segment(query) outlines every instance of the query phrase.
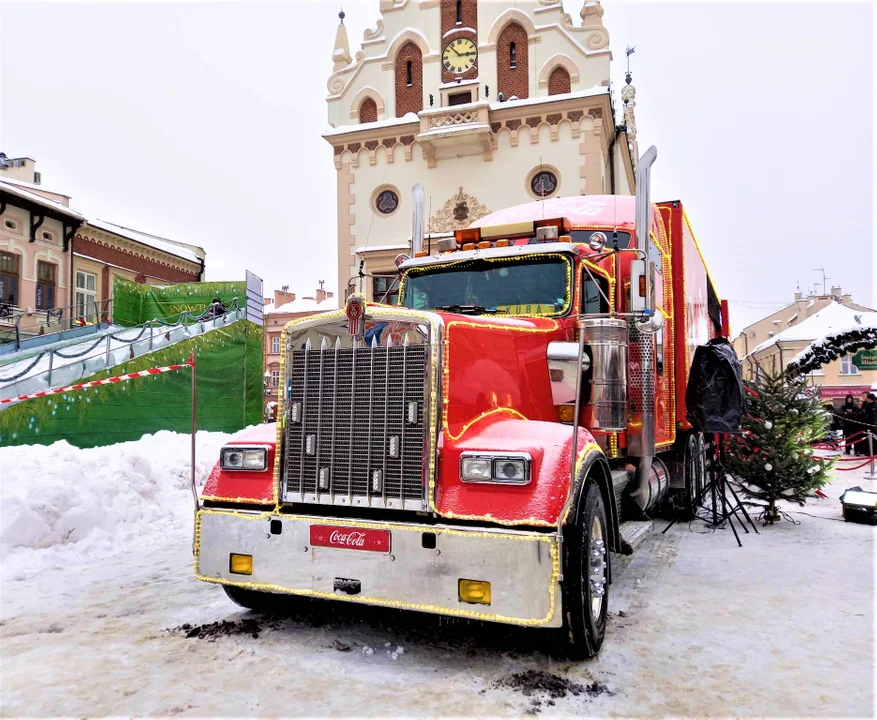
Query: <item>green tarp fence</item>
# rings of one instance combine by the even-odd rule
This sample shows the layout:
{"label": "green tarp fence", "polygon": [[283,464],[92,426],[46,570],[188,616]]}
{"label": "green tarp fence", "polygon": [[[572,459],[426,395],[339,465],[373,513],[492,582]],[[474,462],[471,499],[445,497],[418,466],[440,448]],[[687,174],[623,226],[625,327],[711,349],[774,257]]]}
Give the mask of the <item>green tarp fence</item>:
{"label": "green tarp fence", "polygon": [[[35,444],[47,445],[62,439],[78,447],[92,447],[139,439],[142,435],[164,430],[190,433],[192,418],[191,386],[192,374],[190,367],[157,375],[23,401],[0,410],[0,446]],[[177,363],[184,363],[194,350],[196,354],[197,426],[199,430],[232,432],[262,421],[264,400],[262,378],[262,327],[246,320],[239,320],[114,367],[109,371],[86,378],[84,382]]]}
{"label": "green tarp fence", "polygon": [[217,296],[228,307],[236,297],[240,307],[246,307],[246,283],[242,281],[238,282],[219,282],[189,283],[164,286],[156,286],[135,283],[116,276],[114,281],[112,311],[113,323],[125,326],[137,326],[157,318],[169,322],[176,322],[184,310],[196,316],[204,312]]}

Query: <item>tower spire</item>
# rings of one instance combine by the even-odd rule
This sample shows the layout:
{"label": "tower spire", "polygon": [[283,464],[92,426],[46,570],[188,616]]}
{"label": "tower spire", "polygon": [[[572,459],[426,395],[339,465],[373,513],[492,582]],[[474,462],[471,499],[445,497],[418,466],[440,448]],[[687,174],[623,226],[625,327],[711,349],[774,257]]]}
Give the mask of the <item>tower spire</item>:
{"label": "tower spire", "polygon": [[603,22],[602,18],[604,11],[599,0],[587,0],[580,12],[583,27],[603,27]]}
{"label": "tower spire", "polygon": [[338,14],[340,22],[336,32],[336,35],[332,59],[333,59],[333,72],[337,72],[350,64],[352,60],[349,50],[349,46],[346,28],[344,24],[345,14],[343,8]]}

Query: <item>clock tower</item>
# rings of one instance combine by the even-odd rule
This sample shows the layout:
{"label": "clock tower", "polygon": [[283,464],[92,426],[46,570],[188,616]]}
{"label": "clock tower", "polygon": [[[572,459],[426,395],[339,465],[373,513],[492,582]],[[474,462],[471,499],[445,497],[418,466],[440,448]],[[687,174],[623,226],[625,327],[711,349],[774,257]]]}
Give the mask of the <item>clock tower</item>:
{"label": "clock tower", "polygon": [[[410,248],[413,205],[411,188],[418,183],[424,187],[426,242],[466,226],[491,211],[541,198],[588,194],[633,194],[635,127],[631,102],[617,120],[609,87],[610,47],[599,0],[580,3],[577,22],[564,9],[562,0],[517,0],[514,5],[484,0],[375,0],[381,15],[373,28],[365,31],[359,48],[352,57],[343,14],[336,35],[327,100],[330,129],[323,136],[332,146],[337,177],[338,293],[360,288],[370,300],[394,302],[398,292],[393,259]],[[623,99],[634,96],[630,86]]]}

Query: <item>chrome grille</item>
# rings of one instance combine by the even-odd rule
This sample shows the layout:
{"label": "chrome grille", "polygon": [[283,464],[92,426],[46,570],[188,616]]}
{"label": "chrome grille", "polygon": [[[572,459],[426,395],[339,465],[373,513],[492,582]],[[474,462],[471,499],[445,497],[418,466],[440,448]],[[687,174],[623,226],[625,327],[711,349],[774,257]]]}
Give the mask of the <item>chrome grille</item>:
{"label": "chrome grille", "polygon": [[342,347],[339,339],[332,345],[324,338],[319,349],[308,346],[289,352],[284,483],[284,501],[420,509],[425,509],[426,401],[428,397],[428,344],[384,346],[378,344]]}

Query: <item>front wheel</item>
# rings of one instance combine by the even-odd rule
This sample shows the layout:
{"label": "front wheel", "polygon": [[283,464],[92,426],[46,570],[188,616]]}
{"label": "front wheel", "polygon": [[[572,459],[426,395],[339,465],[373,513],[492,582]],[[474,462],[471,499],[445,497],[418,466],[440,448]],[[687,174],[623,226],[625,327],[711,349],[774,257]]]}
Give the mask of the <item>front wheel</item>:
{"label": "front wheel", "polygon": [[289,602],[288,596],[229,585],[222,585],[223,589],[230,600],[242,607],[261,613],[272,613],[286,608]]}
{"label": "front wheel", "polygon": [[592,657],[597,654],[604,640],[608,610],[608,592],[609,562],[608,545],[609,531],[605,507],[599,487],[590,481],[584,490],[585,495],[574,524],[568,527],[564,538],[563,589],[564,621],[563,631],[566,643],[566,654],[572,659],[583,659]]}

